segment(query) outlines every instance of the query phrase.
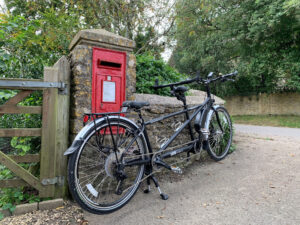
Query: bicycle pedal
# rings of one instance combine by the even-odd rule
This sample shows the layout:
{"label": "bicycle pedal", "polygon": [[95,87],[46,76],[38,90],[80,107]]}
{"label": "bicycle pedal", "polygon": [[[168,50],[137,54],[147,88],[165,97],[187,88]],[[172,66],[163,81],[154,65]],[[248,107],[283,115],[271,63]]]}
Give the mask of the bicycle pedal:
{"label": "bicycle pedal", "polygon": [[171,166],[171,170],[175,173],[180,174],[184,173],[183,172],[181,168],[175,166]]}

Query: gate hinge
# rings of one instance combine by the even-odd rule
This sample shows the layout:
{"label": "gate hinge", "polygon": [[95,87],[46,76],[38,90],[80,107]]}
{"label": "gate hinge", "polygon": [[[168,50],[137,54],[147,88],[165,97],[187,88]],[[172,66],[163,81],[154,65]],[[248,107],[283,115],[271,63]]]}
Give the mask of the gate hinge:
{"label": "gate hinge", "polygon": [[60,87],[58,89],[58,93],[62,95],[67,95],[69,91],[67,87],[69,85],[62,82],[60,82]]}
{"label": "gate hinge", "polygon": [[49,178],[44,179],[40,182],[44,185],[51,185],[56,184],[60,186],[62,186],[64,183],[64,176],[57,176],[59,177]]}

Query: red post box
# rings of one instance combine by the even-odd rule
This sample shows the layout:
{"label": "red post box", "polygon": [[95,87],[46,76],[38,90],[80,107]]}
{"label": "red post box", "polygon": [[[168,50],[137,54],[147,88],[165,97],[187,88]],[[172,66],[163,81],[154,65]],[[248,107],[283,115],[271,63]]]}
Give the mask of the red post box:
{"label": "red post box", "polygon": [[115,112],[119,111],[122,104],[125,100],[126,80],[126,53],[122,52],[104,49],[98,48],[93,48],[93,52],[92,89],[92,112],[95,113],[111,112]]}

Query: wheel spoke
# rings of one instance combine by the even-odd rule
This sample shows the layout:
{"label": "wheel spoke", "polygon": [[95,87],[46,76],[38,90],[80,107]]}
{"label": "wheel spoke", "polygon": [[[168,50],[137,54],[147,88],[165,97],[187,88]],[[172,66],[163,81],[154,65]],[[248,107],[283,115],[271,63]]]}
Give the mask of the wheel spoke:
{"label": "wheel spoke", "polygon": [[[138,185],[143,175],[144,165],[138,165],[130,167],[126,167],[122,172],[126,176],[122,183],[122,191],[118,194],[114,193],[118,185],[116,174],[119,167],[116,166],[118,160],[120,162],[122,154],[125,157],[143,158],[145,151],[143,141],[140,136],[135,139],[136,129],[130,123],[129,122],[110,121],[112,127],[119,128],[119,133],[113,128],[114,135],[119,151],[115,153],[111,151],[114,147],[112,141],[110,132],[108,132],[108,124],[102,123],[97,130],[93,129],[86,137],[80,150],[73,156],[77,158],[74,160],[75,169],[74,167],[76,177],[74,187],[71,186],[72,194],[80,196],[76,200],[81,201],[81,205],[85,205],[95,211],[108,211],[120,207],[126,203],[136,191],[139,185]],[[96,135],[98,134],[100,146],[98,147],[96,139]],[[102,151],[107,149],[107,152]]]}

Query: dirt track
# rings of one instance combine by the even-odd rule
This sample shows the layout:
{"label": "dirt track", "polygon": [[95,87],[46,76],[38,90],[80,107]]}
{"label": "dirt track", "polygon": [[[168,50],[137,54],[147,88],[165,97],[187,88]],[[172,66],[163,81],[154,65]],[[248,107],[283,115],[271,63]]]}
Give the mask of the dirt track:
{"label": "dirt track", "polygon": [[124,208],[112,214],[104,215],[95,215],[84,213],[85,218],[91,224],[144,224],[201,224],[206,225],[211,224],[215,225],[222,224],[238,225],[249,224],[281,224],[296,225],[300,223],[300,139],[295,137],[281,137],[265,134],[254,135],[245,133],[237,129],[234,142],[237,147],[236,151],[219,163],[211,161],[205,162],[196,162],[185,170],[183,176],[175,182],[161,182],[161,188],[171,197],[166,201],[160,200],[158,193],[153,189],[151,194],[144,194],[140,191]]}

